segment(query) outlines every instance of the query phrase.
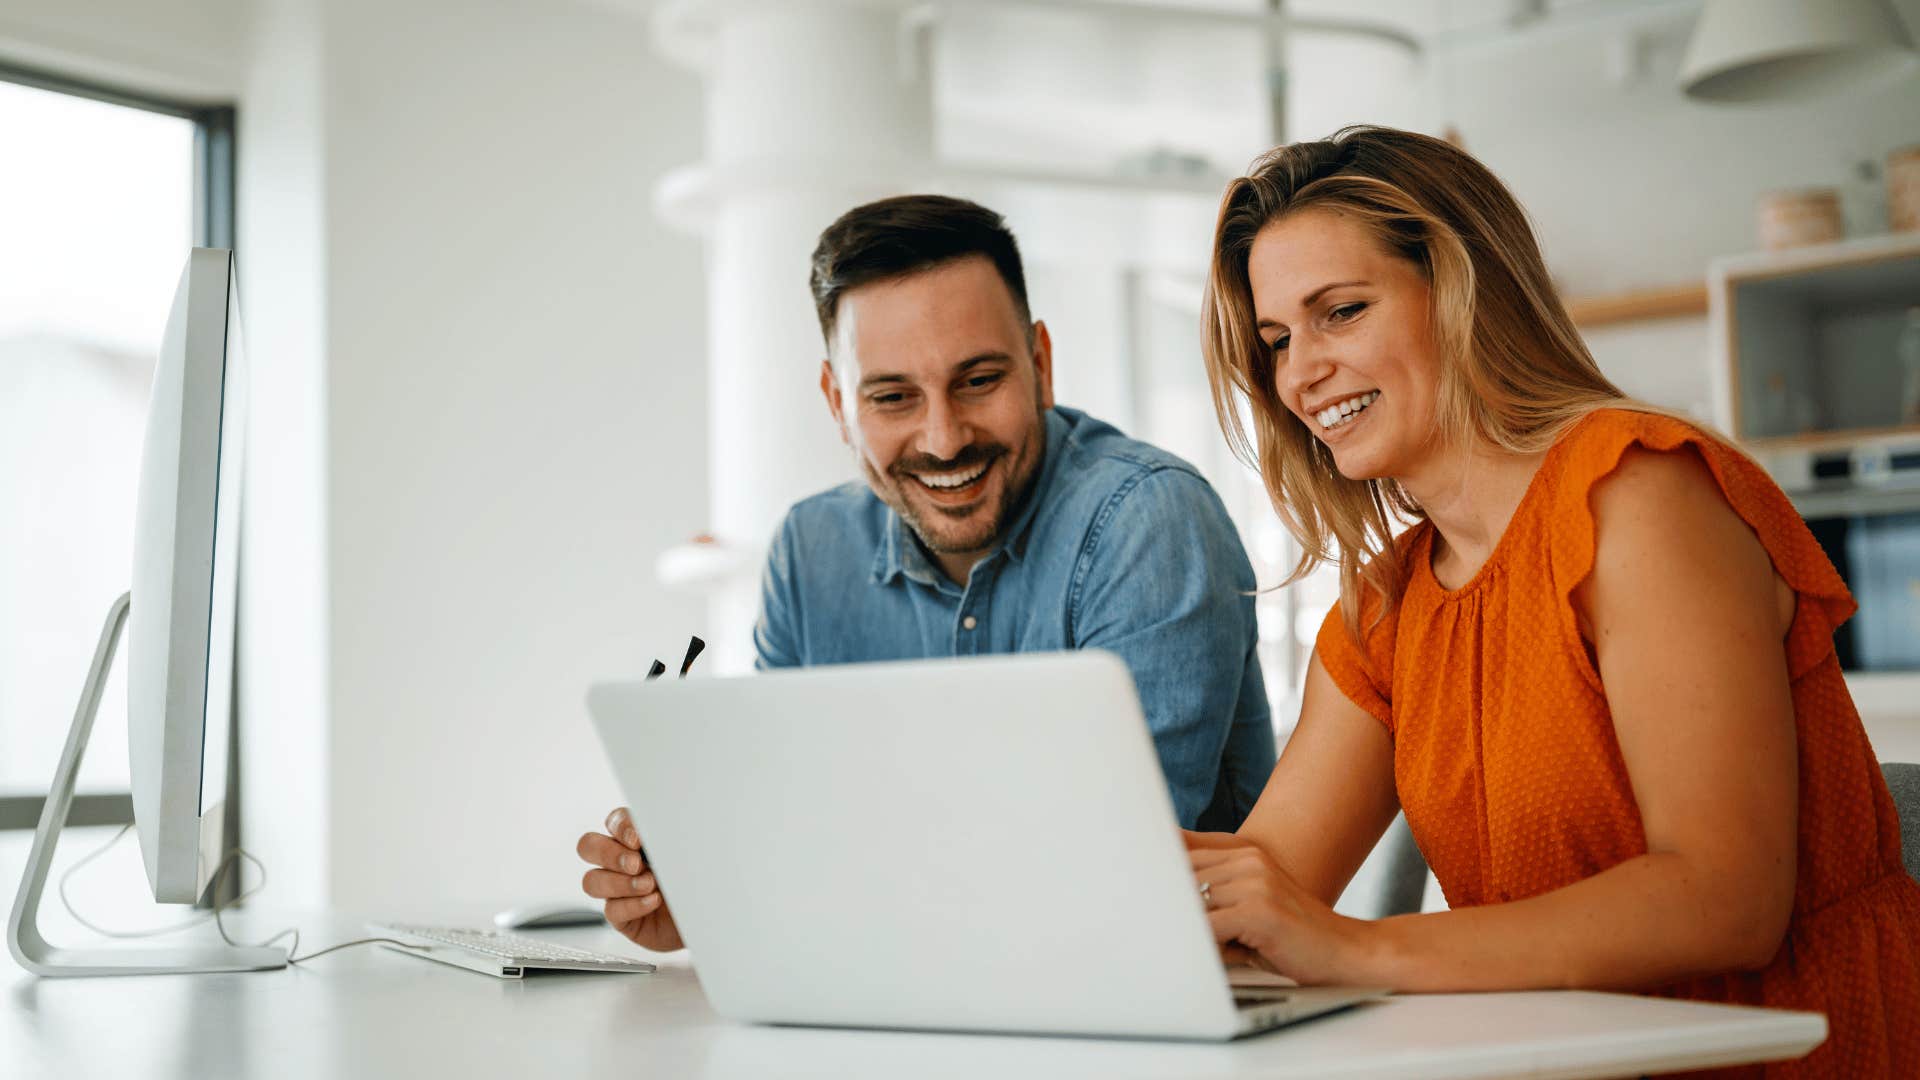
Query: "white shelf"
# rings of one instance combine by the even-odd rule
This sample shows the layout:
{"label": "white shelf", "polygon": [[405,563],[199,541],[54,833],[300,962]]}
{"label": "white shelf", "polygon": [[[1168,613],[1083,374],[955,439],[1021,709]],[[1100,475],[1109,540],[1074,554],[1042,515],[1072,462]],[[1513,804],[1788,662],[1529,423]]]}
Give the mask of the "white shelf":
{"label": "white shelf", "polygon": [[[1358,18],[1275,13],[1262,7],[1239,7],[1144,0],[874,0],[784,0],[792,4],[811,3],[827,6],[851,3],[877,8],[892,7],[904,18],[923,25],[957,17],[985,17],[1000,13],[1048,12],[1078,15],[1095,21],[1145,24],[1150,30],[1165,27],[1216,27],[1231,31],[1334,36],[1370,39],[1390,45],[1417,59],[1425,53],[1421,38],[1387,22]],[[713,38],[724,18],[763,4],[767,0],[671,0],[657,5],[646,0],[598,0],[605,7],[651,16],[656,40],[662,52],[686,67],[702,71],[711,59]]]}
{"label": "white shelf", "polygon": [[1907,256],[1920,256],[1920,233],[1893,233],[1776,251],[1744,253],[1720,257],[1711,264],[1710,277],[1733,281],[1746,281]]}
{"label": "white shelf", "polygon": [[1776,446],[1845,447],[1850,441],[1899,432],[1902,373],[1897,368],[1895,344],[1910,306],[1920,305],[1920,234],[1899,234],[1784,251],[1734,256],[1716,260],[1708,273],[1717,420],[1743,442],[1757,449]]}
{"label": "white shelf", "polygon": [[1216,206],[1229,177],[1213,172],[1166,176],[1084,172],[1034,167],[1002,167],[956,162],[907,159],[838,157],[831,159],[765,159],[722,166],[704,163],[675,168],[660,179],[653,194],[657,212],[674,227],[693,232],[703,231],[717,206],[728,199],[761,191],[791,190],[796,184],[843,186],[884,184],[904,189],[975,190],[986,187],[1018,189],[1031,192],[1150,199],[1199,200],[1209,210]]}
{"label": "white shelf", "polygon": [[667,587],[697,592],[712,592],[747,579],[757,573],[764,558],[764,552],[709,538],[701,538],[669,548],[661,553],[655,563],[656,578]]}

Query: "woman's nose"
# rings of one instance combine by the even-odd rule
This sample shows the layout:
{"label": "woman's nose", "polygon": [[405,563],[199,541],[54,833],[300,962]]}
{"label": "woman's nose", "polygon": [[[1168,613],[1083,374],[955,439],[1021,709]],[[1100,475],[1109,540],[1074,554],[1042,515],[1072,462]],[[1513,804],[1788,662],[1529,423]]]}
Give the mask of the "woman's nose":
{"label": "woman's nose", "polygon": [[1304,342],[1298,334],[1289,340],[1287,353],[1277,372],[1277,387],[1283,395],[1298,399],[1304,397],[1310,389],[1331,374],[1335,366],[1331,356],[1311,342]]}

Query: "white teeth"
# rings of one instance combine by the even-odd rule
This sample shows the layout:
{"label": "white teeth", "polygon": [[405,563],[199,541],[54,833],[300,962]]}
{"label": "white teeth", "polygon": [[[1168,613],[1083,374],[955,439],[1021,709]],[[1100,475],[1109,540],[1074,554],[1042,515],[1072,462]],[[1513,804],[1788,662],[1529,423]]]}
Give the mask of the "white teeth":
{"label": "white teeth", "polygon": [[1372,391],[1329,406],[1315,415],[1315,419],[1322,425],[1323,429],[1330,429],[1341,424],[1369,406],[1379,397],[1379,391]]}
{"label": "white teeth", "polygon": [[930,487],[941,489],[947,489],[963,487],[978,479],[986,470],[987,466],[983,464],[967,472],[935,474],[915,474],[918,480]]}

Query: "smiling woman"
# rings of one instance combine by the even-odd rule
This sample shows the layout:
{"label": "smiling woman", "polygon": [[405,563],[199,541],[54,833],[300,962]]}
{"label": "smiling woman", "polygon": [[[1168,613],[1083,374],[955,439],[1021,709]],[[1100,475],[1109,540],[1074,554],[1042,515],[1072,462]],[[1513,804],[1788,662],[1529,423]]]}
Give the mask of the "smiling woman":
{"label": "smiling woman", "polygon": [[[1350,129],[1331,139],[1277,150],[1230,186],[1224,199],[1203,315],[1205,354],[1221,424],[1235,449],[1260,469],[1281,518],[1302,543],[1297,578],[1328,552],[1337,552],[1346,622],[1356,630],[1360,582],[1392,598],[1404,587],[1394,560],[1374,558],[1391,548],[1395,514],[1421,512],[1392,470],[1343,470],[1332,440],[1318,438],[1304,422],[1360,392],[1380,394],[1379,386],[1316,387],[1311,399],[1301,398],[1300,371],[1320,359],[1319,348],[1354,341],[1421,386],[1368,421],[1421,444],[1481,442],[1519,454],[1540,453],[1585,412],[1624,397],[1593,361],[1555,292],[1524,212],[1492,175],[1463,153],[1434,153],[1436,139],[1380,129]],[[1450,221],[1466,222],[1476,235],[1503,239],[1472,251]],[[1292,366],[1292,397],[1278,374],[1289,357],[1304,350],[1306,358]],[[1249,432],[1233,399],[1237,395],[1255,405]],[[1273,242],[1284,209],[1286,243]]]}
{"label": "smiling woman", "polygon": [[[1486,167],[1441,140],[1387,129],[1359,128],[1270,152],[1226,191],[1206,304],[1205,353],[1221,421],[1240,451],[1257,462],[1275,509],[1305,549],[1296,577],[1324,558],[1340,562],[1343,596],[1318,637],[1296,732],[1238,834],[1190,834],[1191,859],[1223,951],[1305,981],[1432,991],[1602,987],[1824,1012],[1832,1035],[1794,1075],[1920,1075],[1920,885],[1904,872],[1898,818],[1842,677],[1831,635],[1855,610],[1845,586],[1784,495],[1759,467],[1717,435],[1623,397],[1597,370],[1554,294],[1523,211]],[[1336,916],[1329,905],[1401,808],[1453,910],[1368,922]]]}

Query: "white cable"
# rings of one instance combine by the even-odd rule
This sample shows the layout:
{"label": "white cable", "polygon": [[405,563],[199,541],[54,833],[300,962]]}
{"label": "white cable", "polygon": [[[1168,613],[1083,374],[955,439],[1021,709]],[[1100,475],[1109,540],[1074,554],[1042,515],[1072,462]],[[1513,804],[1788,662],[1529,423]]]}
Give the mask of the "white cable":
{"label": "white cable", "polygon": [[138,939],[180,932],[213,921],[221,939],[232,948],[268,948],[281,939],[291,937],[287,952],[287,964],[298,964],[337,950],[366,944],[385,943],[416,951],[431,951],[431,946],[417,945],[385,937],[357,939],[321,949],[303,956],[296,956],[300,939],[299,928],[286,928],[253,945],[244,945],[228,936],[221,917],[226,908],[240,903],[260,892],[266,884],[266,869],[264,863],[242,848],[236,847],[229,851],[214,871],[211,886],[217,896],[220,882],[229,866],[241,860],[251,863],[259,871],[259,879],[253,887],[242,892],[231,901],[216,901],[211,911],[168,926],[134,931],[116,931],[99,926],[80,914],[67,893],[68,881],[83,867],[102,856],[116,844],[133,826],[127,823],[103,845],[80,859],[63,873],[58,884],[60,899],[68,914],[78,923],[94,933],[117,939]]}
{"label": "white cable", "polygon": [[[179,932],[205,923],[216,916],[211,912],[202,913],[173,924],[156,928],[130,931],[105,928],[89,920],[76,909],[68,893],[69,881],[85,866],[106,854],[133,826],[129,824],[122,826],[106,843],[78,860],[61,875],[58,884],[58,892],[63,906],[73,919],[88,930],[105,937],[125,940],[146,938]],[[258,893],[266,883],[265,866],[249,854],[237,849],[227,856],[215,873],[216,879],[228,862],[239,856],[253,862],[260,872],[260,882],[234,899],[236,904]]]}
{"label": "white cable", "polygon": [[[226,904],[216,903],[212,911],[212,917],[219,935],[228,946],[236,948],[268,948],[281,939],[291,936],[291,941],[287,948],[287,964],[296,965],[338,950],[364,945],[382,943],[422,952],[433,950],[433,946],[417,945],[385,937],[372,937],[347,941],[300,956],[296,955],[301,935],[297,927],[291,927],[275,933],[259,942],[249,945],[238,942],[228,935],[221,917]],[[261,867],[264,876],[264,865],[242,849],[235,848],[235,853]],[[216,873],[216,879],[228,862],[224,861]],[[235,903],[250,893],[235,899]]]}

